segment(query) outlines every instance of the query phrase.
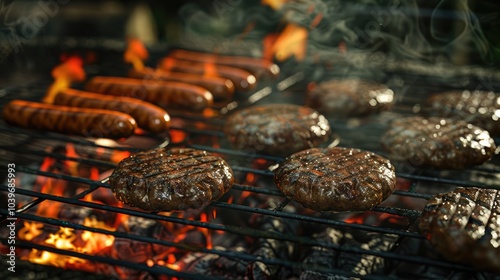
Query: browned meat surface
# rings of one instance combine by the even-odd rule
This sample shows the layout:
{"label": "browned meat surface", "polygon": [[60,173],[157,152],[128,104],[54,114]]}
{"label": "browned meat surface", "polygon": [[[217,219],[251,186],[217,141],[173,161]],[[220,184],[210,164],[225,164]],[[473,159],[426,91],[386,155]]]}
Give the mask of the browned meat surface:
{"label": "browned meat surface", "polygon": [[110,177],[109,181],[111,188],[117,199],[130,206],[138,207],[148,211],[170,211],[204,207],[214,200],[218,199],[231,188],[234,181],[232,170],[222,158],[204,151],[187,148],[176,148],[170,149],[159,148],[149,151],[138,153],[121,161]]}
{"label": "browned meat surface", "polygon": [[306,105],[316,109],[320,112],[330,116],[343,117],[360,117],[387,110],[392,106],[394,98],[394,92],[386,86],[375,82],[356,79],[347,79],[345,80],[332,80],[320,83],[312,90],[308,94],[306,100]]}
{"label": "browned meat surface", "polygon": [[5,105],[3,109],[3,118],[9,124],[35,130],[61,133],[65,134],[96,138],[108,138],[117,139],[129,137],[133,134],[137,126],[135,119],[130,115],[120,112],[108,110],[85,108],[80,108],[19,100],[13,100]]}
{"label": "browned meat surface", "polygon": [[459,187],[454,191],[437,195],[429,201],[423,212],[419,226],[421,231],[440,254],[449,260],[469,264],[481,269],[486,269],[500,274],[500,199],[498,195],[499,190],[474,188],[465,188]]}
{"label": "browned meat surface", "polygon": [[395,160],[406,161],[415,166],[428,166],[445,169],[460,169],[468,166],[481,164],[489,160],[493,155],[496,147],[494,141],[487,131],[466,122],[432,117],[427,119],[420,117],[408,117],[393,122],[390,129],[382,136],[381,143],[384,148],[391,153]]}
{"label": "browned meat surface", "polygon": [[454,91],[435,94],[430,97],[428,102],[432,109],[432,113],[442,117],[449,117],[456,116],[488,131],[493,136],[500,136],[500,94],[494,92],[482,91],[470,91],[466,90],[464,91]]}
{"label": "browned meat surface", "polygon": [[213,104],[213,95],[205,88],[198,86],[180,82],[153,80],[145,80],[128,78],[96,76],[89,80],[85,86],[86,90],[97,93],[110,95],[130,97],[143,100],[151,103],[162,108],[187,109],[195,111],[201,111]]}
{"label": "browned meat surface", "polygon": [[229,140],[236,149],[280,156],[286,156],[298,151],[309,148],[316,147],[327,141],[331,133],[330,126],[326,118],[315,110],[302,106],[286,104],[272,104],[247,108],[237,112],[230,116],[227,120],[224,130]]}
{"label": "browned meat surface", "polygon": [[388,160],[373,153],[356,149],[344,148],[313,148],[296,153],[287,158],[275,171],[274,179],[277,186],[286,197],[316,211],[349,211],[368,210],[382,202],[394,191],[396,180],[394,168]]}

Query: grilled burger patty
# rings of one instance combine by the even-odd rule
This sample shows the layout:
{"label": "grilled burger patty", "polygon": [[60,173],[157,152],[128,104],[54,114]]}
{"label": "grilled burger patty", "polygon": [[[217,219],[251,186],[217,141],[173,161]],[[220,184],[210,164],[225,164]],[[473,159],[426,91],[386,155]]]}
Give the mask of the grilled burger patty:
{"label": "grilled burger patty", "polygon": [[453,91],[435,94],[428,99],[428,103],[432,109],[432,113],[437,113],[439,116],[444,117],[458,116],[466,120],[472,124],[487,130],[492,136],[500,136],[500,94],[490,91],[482,91],[478,90],[474,91],[464,90],[466,91]]}
{"label": "grilled burger patty", "polygon": [[437,195],[428,202],[424,210],[419,224],[420,230],[443,257],[453,261],[471,264],[481,269],[485,269],[500,273],[500,201],[499,190],[474,188],[465,188],[459,187],[454,191]]}
{"label": "grilled burger patty", "polygon": [[302,106],[287,104],[272,104],[247,108],[240,111],[236,112],[227,119],[224,131],[232,145],[238,150],[253,151],[266,154],[280,156],[286,156],[298,151],[309,148],[316,147],[328,140],[331,133],[330,126],[326,118],[313,109]]}
{"label": "grilled burger patty", "polygon": [[218,199],[231,188],[234,181],[232,170],[222,158],[204,151],[187,148],[159,148],[138,153],[122,160],[109,178],[111,189],[118,200],[130,206],[137,207],[149,211],[164,211],[183,210],[193,208],[201,208],[207,205],[212,201]]}
{"label": "grilled burger patty", "polygon": [[286,197],[301,204],[306,207],[318,211],[349,211],[368,210],[385,200],[394,190],[396,182],[395,171],[389,160],[370,152],[356,149],[338,148],[313,148],[296,153],[288,157],[275,171],[274,180],[276,185]]}
{"label": "grilled burger patty", "polygon": [[391,153],[395,159],[406,161],[415,166],[429,166],[439,168],[443,168],[460,169],[468,166],[481,164],[489,160],[493,155],[496,147],[494,141],[490,136],[488,132],[464,121],[458,121],[433,117],[427,118],[418,117],[410,117],[394,121],[391,125],[391,128],[381,137],[381,143],[384,148]]}
{"label": "grilled burger patty", "polygon": [[345,117],[356,117],[364,116],[386,110],[392,106],[394,99],[394,92],[386,86],[372,81],[357,79],[347,79],[345,80],[332,80],[323,82],[319,84],[312,90],[308,92],[306,100],[306,105],[316,109],[320,112],[330,116]]}

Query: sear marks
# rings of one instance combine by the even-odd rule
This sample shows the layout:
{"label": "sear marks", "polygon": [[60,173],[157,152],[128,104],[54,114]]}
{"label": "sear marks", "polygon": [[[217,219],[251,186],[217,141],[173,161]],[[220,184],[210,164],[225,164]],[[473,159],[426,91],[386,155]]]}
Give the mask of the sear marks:
{"label": "sear marks", "polygon": [[391,108],[394,101],[394,92],[386,86],[372,81],[357,79],[348,79],[344,80],[332,80],[323,82],[319,84],[312,90],[308,94],[306,100],[306,105],[316,109],[320,112],[329,116],[344,117],[360,117],[387,110]]}
{"label": "sear marks", "polygon": [[313,109],[302,106],[287,104],[272,104],[247,108],[235,113],[228,118],[224,130],[229,140],[236,149],[240,150],[251,151],[279,156],[286,156],[298,151],[309,148],[316,147],[328,141],[331,131],[330,126],[326,118]]}
{"label": "sear marks", "polygon": [[110,177],[109,181],[113,192],[117,199],[130,206],[136,207],[149,211],[170,211],[204,207],[214,200],[218,199],[231,188],[234,181],[232,170],[222,158],[204,151],[187,148],[175,148],[171,149],[160,148],[139,153],[121,161]]}
{"label": "sear marks", "polygon": [[419,224],[420,230],[442,256],[452,261],[471,264],[478,268],[500,273],[500,201],[497,190],[476,188],[472,187],[468,188],[459,187],[454,191],[437,195],[429,201],[424,210]]}
{"label": "sear marks", "polygon": [[373,153],[356,149],[342,148],[312,148],[294,154],[287,158],[275,171],[274,179],[277,186],[286,197],[301,204],[306,207],[318,211],[349,211],[368,210],[382,202],[394,191],[396,180],[394,168],[388,160]]}
{"label": "sear marks", "polygon": [[500,94],[490,91],[482,91],[478,90],[474,91],[465,90],[463,91],[453,91],[435,94],[428,99],[428,103],[432,109],[432,112],[437,114],[442,117],[450,117],[457,116],[468,121],[472,124],[487,130],[492,136],[500,136]]}
{"label": "sear marks", "polygon": [[480,128],[462,121],[458,121],[433,117],[427,119],[420,117],[409,117],[392,122],[390,129],[382,136],[381,143],[384,148],[391,153],[395,160],[399,160],[406,161],[415,166],[427,166],[445,169],[460,169],[469,166],[482,164],[490,159],[493,155],[496,147],[494,141],[490,136],[488,132]]}

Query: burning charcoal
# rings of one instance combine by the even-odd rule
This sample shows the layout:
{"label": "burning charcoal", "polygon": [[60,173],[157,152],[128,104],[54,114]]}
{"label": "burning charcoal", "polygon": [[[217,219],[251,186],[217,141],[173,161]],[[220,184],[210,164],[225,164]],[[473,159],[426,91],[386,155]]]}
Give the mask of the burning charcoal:
{"label": "burning charcoal", "polygon": [[[255,242],[253,254],[261,257],[265,259],[291,259],[295,250],[294,243],[285,241],[267,238],[258,238]],[[255,219],[257,225],[260,230],[268,232],[280,234],[281,235],[286,234],[295,235],[298,231],[298,224],[296,220],[283,219],[265,215],[267,216],[257,216]],[[247,276],[251,279],[283,279],[288,278],[291,273],[291,269],[276,265],[272,265],[257,261],[249,264],[247,268]],[[274,209],[279,205],[279,201],[275,199],[269,199],[268,209]],[[287,207],[291,208],[294,206],[288,205]]]}
{"label": "burning charcoal", "polygon": [[[493,274],[479,271],[475,272],[461,271],[431,265],[421,264],[419,265],[413,262],[403,262],[396,260],[392,260],[388,265],[393,268],[389,274],[396,277],[398,279],[418,279],[425,275],[427,279],[438,279],[461,280],[489,280],[498,279],[498,277]],[[404,238],[394,252],[403,255],[418,255],[430,259],[440,259],[435,249],[424,239],[408,238]]]}
{"label": "burning charcoal", "polygon": [[[362,255],[354,253],[338,251],[333,249],[314,245],[303,260],[304,264],[312,266],[320,266],[328,269],[341,268],[344,272],[357,274],[361,276],[379,272],[384,267],[384,260],[380,257],[372,255]],[[313,236],[320,242],[326,244],[335,244],[377,251],[387,251],[395,242],[396,236],[371,233],[364,233],[363,237],[346,232],[331,228],[329,228],[324,231]],[[300,275],[300,279],[349,279],[347,277],[331,274],[321,273],[312,269],[303,271]]]}
{"label": "burning charcoal", "polygon": [[[149,260],[155,260],[155,258],[168,250],[168,247],[150,243],[143,242],[122,238],[116,238],[109,250],[105,251],[104,255],[109,256],[115,259],[141,263],[145,263]],[[173,238],[166,231],[163,225],[156,221],[139,217],[130,216],[127,221],[123,223],[118,227],[117,231],[124,231],[130,234],[152,237],[161,240],[172,240]],[[144,273],[139,271],[124,267],[120,267],[116,266],[114,275],[118,275],[123,279],[123,275],[127,275],[127,278],[134,279],[148,279]]]}
{"label": "burning charcoal", "polygon": [[[228,279],[244,279],[247,263],[246,261],[239,259],[230,259],[226,257],[215,254],[209,254],[198,252],[188,254],[176,263],[181,270],[192,273],[202,275],[219,276]],[[246,247],[241,246],[230,248],[231,252],[243,253],[247,251]],[[214,249],[223,251],[226,248],[218,246]]]}

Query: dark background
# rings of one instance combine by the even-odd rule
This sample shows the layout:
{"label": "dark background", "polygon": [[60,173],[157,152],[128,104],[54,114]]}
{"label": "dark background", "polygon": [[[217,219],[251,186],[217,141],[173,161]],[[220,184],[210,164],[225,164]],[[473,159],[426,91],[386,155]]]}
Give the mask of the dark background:
{"label": "dark background", "polygon": [[[267,33],[279,32],[288,21],[305,26],[310,30],[309,43],[317,48],[337,51],[340,43],[346,44],[348,50],[359,50],[369,52],[383,52],[398,59],[431,63],[445,62],[458,66],[478,65],[487,68],[499,69],[500,63],[500,4],[492,0],[488,1],[444,0],[439,1],[403,0],[382,1],[372,0],[350,1],[331,0],[290,1],[279,12],[262,5],[260,0],[168,1],[105,1],[49,0],[32,1],[24,0],[0,1],[0,86],[8,85],[12,81],[18,81],[19,77],[12,77],[13,73],[20,73],[27,76],[31,73],[53,67],[59,61],[61,53],[79,52],[85,56],[87,50],[96,49],[101,57],[109,54],[104,49],[118,53],[122,52],[124,38],[131,33],[125,28],[138,7],[147,8],[149,25],[154,30],[146,43],[161,52],[180,41],[188,34],[202,37],[237,38],[246,31],[245,40],[261,41]],[[322,13],[324,19],[314,29],[309,26],[317,13]],[[82,45],[80,40],[89,38],[102,43]]]}

